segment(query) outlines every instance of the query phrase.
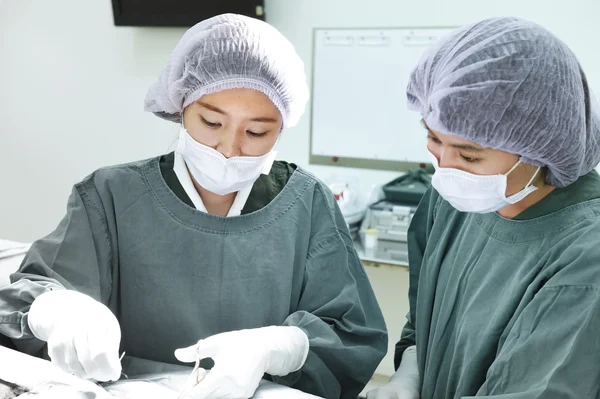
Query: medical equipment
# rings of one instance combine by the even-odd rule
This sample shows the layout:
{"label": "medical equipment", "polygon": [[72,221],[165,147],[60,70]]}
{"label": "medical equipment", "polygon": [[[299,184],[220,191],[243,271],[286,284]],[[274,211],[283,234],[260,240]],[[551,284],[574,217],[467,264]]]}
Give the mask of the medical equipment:
{"label": "medical equipment", "polygon": [[408,204],[417,205],[431,184],[432,177],[425,168],[418,168],[410,170],[406,173],[386,184],[382,187],[385,197],[388,201],[394,201]]}
{"label": "medical equipment", "polygon": [[[309,351],[309,341],[306,333],[296,326],[271,326],[259,328],[242,330],[221,333],[199,341],[196,345],[176,350],[174,355],[180,362],[187,363],[196,362],[190,381],[192,385],[188,384],[180,398],[184,397],[189,393],[204,398],[217,399],[223,397],[249,397],[253,395],[265,373],[275,377],[284,377],[301,369],[305,362]],[[200,360],[207,357],[213,359],[215,365],[206,376],[197,374],[203,369],[198,368]]]}
{"label": "medical equipment", "polygon": [[[185,378],[182,373],[166,373],[161,374],[142,376],[129,380],[121,380],[107,385],[103,390],[95,388],[89,388],[76,387],[61,383],[49,381],[29,389],[0,379],[0,399],[26,399],[30,398],[45,399],[175,399],[181,383],[181,377]],[[264,380],[260,384],[252,399],[318,399],[318,397]]]}
{"label": "medical equipment", "polygon": [[359,231],[360,225],[364,218],[367,208],[362,197],[361,198],[358,192],[358,183],[357,179],[349,177],[334,176],[329,179],[328,187],[331,189],[344,218],[352,234]]}
{"label": "medical equipment", "polygon": [[379,232],[377,229],[373,229],[371,228],[372,229],[367,229],[365,232],[365,237],[364,246],[365,250],[371,250],[375,248],[377,244],[378,236]]}
{"label": "medical equipment", "polygon": [[396,242],[406,242],[407,238],[407,232],[416,208],[414,205],[384,200],[371,205],[369,208],[361,229],[365,231],[368,229],[378,229],[378,239]]}
{"label": "medical equipment", "polygon": [[[0,346],[0,394],[4,394],[1,399],[15,398],[60,399],[175,399],[187,381],[190,374],[191,368],[187,368],[175,371],[141,374],[129,379],[122,379],[116,382],[107,383],[100,386],[88,380],[84,380],[63,372],[48,361],[17,352]],[[318,397],[290,388],[267,381],[261,381],[253,399],[318,399]]]}
{"label": "medical equipment", "polygon": [[406,242],[408,229],[417,206],[424,194],[428,189],[431,183],[431,177],[425,168],[416,168],[384,185],[381,189],[386,199],[373,203],[369,208],[361,229],[361,235],[366,250],[368,238],[367,231],[372,230],[378,231],[377,237],[380,257],[384,255],[383,259],[406,260],[407,256]]}
{"label": "medical equipment", "polygon": [[[365,250],[365,255],[378,259],[383,260],[406,263],[408,261],[407,236],[408,228],[412,220],[416,207],[410,204],[405,204],[383,200],[370,206],[361,227],[359,235]],[[367,230],[377,230],[377,244],[373,247],[368,247],[368,241],[373,239],[368,237]]]}

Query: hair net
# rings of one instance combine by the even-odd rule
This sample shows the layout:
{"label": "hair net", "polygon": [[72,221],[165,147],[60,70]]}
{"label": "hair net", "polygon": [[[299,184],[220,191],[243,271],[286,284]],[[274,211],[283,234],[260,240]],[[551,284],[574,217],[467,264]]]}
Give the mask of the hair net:
{"label": "hair net", "polygon": [[228,89],[241,88],[254,89],[267,95],[280,112],[285,127],[290,127],[296,124],[303,113],[308,99],[308,89],[303,63],[288,40],[273,27],[259,20],[235,14],[224,14],[200,22],[186,32],[170,56],[168,63],[150,89],[145,100],[145,110],[155,113],[159,117],[180,123],[183,109],[204,95]]}
{"label": "hair net", "polygon": [[534,23],[515,18],[493,18],[456,30],[426,52],[411,75],[407,90],[409,108],[420,112],[431,129],[465,139],[486,147],[519,155],[524,163],[548,168],[547,183],[559,187],[567,186],[594,168],[600,162],[600,108],[589,88],[587,80],[575,56],[566,45],[551,33]]}

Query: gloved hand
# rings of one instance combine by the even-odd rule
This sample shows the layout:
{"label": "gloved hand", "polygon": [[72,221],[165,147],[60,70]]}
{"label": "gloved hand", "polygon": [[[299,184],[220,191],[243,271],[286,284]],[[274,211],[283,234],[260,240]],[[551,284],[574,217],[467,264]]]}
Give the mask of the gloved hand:
{"label": "gloved hand", "polygon": [[99,381],[115,381],[119,379],[121,374],[121,365],[118,352],[121,338],[120,326],[115,316],[106,306],[88,296],[78,292],[69,290],[58,290],[45,293],[35,299],[28,314],[28,324],[34,336],[43,341],[47,342],[49,355],[53,364],[65,371],[74,374],[80,378],[93,379]]}
{"label": "gloved hand", "polygon": [[196,345],[175,351],[175,357],[182,362],[197,362],[201,359],[210,358],[214,361],[214,366],[206,375],[203,369],[198,370],[201,374],[199,378],[192,377],[194,385],[185,390],[181,397],[191,399],[245,399],[253,396],[265,372],[274,376],[284,376],[299,370],[305,363],[309,349],[309,343],[307,335],[298,327],[280,327],[272,326],[262,328],[236,331],[219,334],[200,341]]}
{"label": "gloved hand", "polygon": [[397,371],[391,378],[388,384],[380,388],[368,392],[367,399],[420,399],[420,380],[416,352],[416,346],[411,346],[404,351],[401,363]]}

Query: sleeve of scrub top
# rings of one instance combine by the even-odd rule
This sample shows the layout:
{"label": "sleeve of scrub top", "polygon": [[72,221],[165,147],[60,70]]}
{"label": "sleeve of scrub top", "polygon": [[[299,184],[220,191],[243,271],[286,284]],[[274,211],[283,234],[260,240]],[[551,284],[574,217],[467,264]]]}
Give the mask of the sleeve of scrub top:
{"label": "sleeve of scrub top", "polygon": [[600,392],[600,292],[597,287],[582,286],[558,286],[542,288],[526,307],[506,336],[506,340],[500,345],[498,354],[488,371],[486,381],[477,394],[476,398],[515,399],[554,398],[575,399],[599,397]]}
{"label": "sleeve of scrub top", "polygon": [[297,311],[288,317],[284,325],[299,327],[308,335],[310,346],[309,353],[304,366],[300,371],[281,378],[275,377],[274,381],[311,393],[328,398],[356,398],[371,377],[387,351],[387,331],[383,316],[363,266],[355,251],[345,222],[337,205],[319,203],[313,206],[328,208],[326,213],[322,208],[319,216],[313,215],[313,224],[322,223],[322,230],[329,228],[332,234],[315,234],[322,237],[312,243],[307,259],[303,289]]}
{"label": "sleeve of scrub top", "polygon": [[435,207],[437,200],[437,194],[431,187],[424,195],[412,219],[408,232],[407,238],[409,265],[409,313],[406,317],[407,321],[403,329],[400,340],[396,343],[394,358],[395,369],[397,370],[400,364],[404,351],[409,347],[416,345],[416,338],[414,312],[416,305],[419,277],[424,254],[428,239],[428,235],[434,220]]}
{"label": "sleeve of scrub top", "polygon": [[111,248],[105,214],[99,204],[98,193],[89,179],[74,187],[68,202],[67,213],[54,232],[34,243],[22,263],[18,271],[11,276],[11,284],[0,289],[0,334],[11,338],[19,350],[32,354],[38,354],[45,344],[35,338],[28,326],[27,317],[31,305],[38,296],[50,290],[65,289],[77,290],[107,304],[111,287]]}

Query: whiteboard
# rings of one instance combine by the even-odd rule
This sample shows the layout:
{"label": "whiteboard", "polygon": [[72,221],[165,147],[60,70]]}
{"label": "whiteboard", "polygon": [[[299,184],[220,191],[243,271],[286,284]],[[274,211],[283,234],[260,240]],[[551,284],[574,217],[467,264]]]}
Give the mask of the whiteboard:
{"label": "whiteboard", "polygon": [[393,28],[389,29],[314,29],[311,141],[311,163],[319,163],[380,169],[397,169],[407,165],[429,163],[426,148],[426,133],[420,123],[421,116],[417,112],[408,111],[406,104],[406,88],[410,74],[425,50],[454,28]]}

